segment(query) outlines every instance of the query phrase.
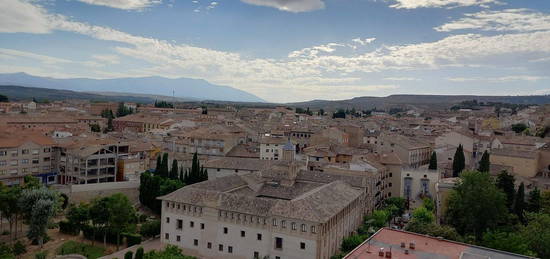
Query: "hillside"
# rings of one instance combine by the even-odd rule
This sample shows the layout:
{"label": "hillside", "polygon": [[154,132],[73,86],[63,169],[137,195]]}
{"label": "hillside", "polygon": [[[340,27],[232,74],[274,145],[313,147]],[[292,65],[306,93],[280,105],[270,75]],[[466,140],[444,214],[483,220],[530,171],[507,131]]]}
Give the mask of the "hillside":
{"label": "hillside", "polygon": [[363,110],[376,108],[381,109],[387,109],[391,107],[409,107],[411,106],[421,108],[448,108],[463,101],[476,100],[479,102],[497,102],[515,104],[531,104],[538,105],[550,103],[550,95],[538,96],[486,96],[464,95],[391,95],[386,97],[357,97],[352,99],[335,101],[323,100],[315,100],[306,102],[290,103],[286,105],[297,107],[309,107],[312,109],[318,109],[322,108],[326,110],[333,110],[341,108],[353,108]]}
{"label": "hillside", "polygon": [[264,100],[250,93],[227,86],[221,86],[212,84],[204,80],[197,79],[181,78],[172,79],[168,78],[158,77],[120,78],[112,79],[94,79],[82,78],[60,79],[34,76],[24,73],[13,73],[11,74],[0,74],[0,85],[12,85],[63,90],[67,90],[83,92],[110,92],[140,94],[172,96],[190,99],[205,100],[214,100],[244,102],[264,102]]}

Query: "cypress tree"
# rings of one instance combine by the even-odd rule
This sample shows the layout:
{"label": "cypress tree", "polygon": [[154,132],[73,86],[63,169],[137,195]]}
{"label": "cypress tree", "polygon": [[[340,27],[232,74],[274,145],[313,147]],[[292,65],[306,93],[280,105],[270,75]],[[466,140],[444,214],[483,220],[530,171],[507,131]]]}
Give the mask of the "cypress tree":
{"label": "cypress tree", "polygon": [[507,207],[511,210],[514,202],[515,192],[515,186],[514,184],[515,180],[514,176],[508,173],[507,171],[503,170],[497,177],[496,186],[504,192],[506,196],[506,203]]}
{"label": "cypress tree", "polygon": [[518,188],[518,189],[514,205],[514,212],[518,217],[521,222],[525,224],[526,223],[524,213],[525,207],[526,209],[525,200],[525,196],[524,183],[522,182]]}
{"label": "cypress tree", "polygon": [[541,205],[541,196],[540,191],[536,186],[529,194],[529,196],[526,209],[530,212],[537,213],[540,211]]}
{"label": "cypress tree", "polygon": [[172,168],[171,166],[169,178],[174,180],[178,179],[178,164],[176,159],[173,159]]}
{"label": "cypress tree", "polygon": [[160,152],[157,156],[157,160],[156,165],[155,172],[157,175],[160,174],[160,171],[162,167],[161,155]]}
{"label": "cypress tree", "polygon": [[453,162],[453,177],[458,177],[460,174],[465,168],[465,158],[463,150],[463,146],[460,144],[456,151],[454,155]]}
{"label": "cypress tree", "polygon": [[432,170],[437,170],[437,156],[435,151],[433,152],[432,153],[432,154],[430,158],[429,164],[429,168],[427,169]]}
{"label": "cypress tree", "polygon": [[486,149],[486,151],[483,154],[481,159],[479,163],[479,166],[478,171],[483,172],[487,172],[487,174],[490,170],[490,156]]}
{"label": "cypress tree", "polygon": [[164,153],[163,156],[161,164],[160,176],[163,177],[168,177],[169,172],[168,169],[168,153]]}

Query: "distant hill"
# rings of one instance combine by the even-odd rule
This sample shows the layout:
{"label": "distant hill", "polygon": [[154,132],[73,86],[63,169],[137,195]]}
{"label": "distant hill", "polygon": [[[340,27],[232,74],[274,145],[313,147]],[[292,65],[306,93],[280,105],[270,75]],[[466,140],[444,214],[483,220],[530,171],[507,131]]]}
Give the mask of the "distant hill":
{"label": "distant hill", "polygon": [[50,89],[46,88],[26,87],[11,85],[0,85],[0,94],[8,97],[10,101],[27,100],[34,98],[40,101],[48,100],[51,101],[74,99],[97,101],[129,102],[146,103],[150,103],[154,102],[154,99],[147,97],[125,96],[120,96],[112,95],[110,96],[95,94],[64,90]]}
{"label": "distant hill", "polygon": [[351,108],[362,110],[377,108],[378,109],[387,109],[391,107],[401,106],[405,106],[423,108],[447,108],[464,101],[476,100],[479,102],[497,102],[515,104],[540,105],[550,103],[550,95],[536,96],[486,96],[464,95],[391,95],[386,97],[357,97],[352,99],[335,101],[323,100],[316,100],[305,102],[289,103],[288,106],[299,107],[309,107],[312,109],[318,109],[322,108],[326,110],[331,110]]}
{"label": "distant hill", "polygon": [[212,84],[204,80],[198,79],[181,78],[173,79],[158,77],[123,78],[109,79],[93,79],[83,78],[61,79],[34,76],[24,73],[13,73],[11,74],[0,74],[0,85],[14,85],[30,87],[45,88],[64,90],[69,90],[83,92],[117,92],[118,95],[128,95],[141,94],[171,96],[174,94],[177,97],[201,100],[214,100],[244,102],[265,102],[264,100],[250,93],[227,86],[221,86]]}

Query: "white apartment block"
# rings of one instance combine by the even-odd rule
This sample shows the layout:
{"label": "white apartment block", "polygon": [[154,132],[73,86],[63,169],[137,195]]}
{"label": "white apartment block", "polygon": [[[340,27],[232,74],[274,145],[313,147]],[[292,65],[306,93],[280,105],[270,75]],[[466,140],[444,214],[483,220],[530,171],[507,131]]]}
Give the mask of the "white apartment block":
{"label": "white apartment block", "polygon": [[260,159],[265,160],[282,160],[283,153],[283,149],[285,145],[288,141],[287,138],[279,137],[263,137],[260,141]]}
{"label": "white apartment block", "polygon": [[272,168],[256,173],[226,176],[184,187],[160,198],[162,202],[162,216],[161,239],[163,243],[176,245],[182,248],[185,254],[206,258],[216,258],[243,259],[269,257],[275,259],[327,259],[338,251],[343,238],[351,234],[361,224],[364,214],[365,192],[352,186],[346,182],[329,177],[319,177],[326,182],[312,180],[315,176],[303,171],[298,172],[292,163],[280,162]]}

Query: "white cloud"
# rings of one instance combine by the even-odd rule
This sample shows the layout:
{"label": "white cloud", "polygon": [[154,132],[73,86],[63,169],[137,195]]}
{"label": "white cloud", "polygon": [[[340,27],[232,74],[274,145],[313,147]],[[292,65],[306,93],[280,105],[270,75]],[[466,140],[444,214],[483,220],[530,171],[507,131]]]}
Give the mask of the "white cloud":
{"label": "white cloud", "polygon": [[68,63],[72,63],[72,61],[70,60],[53,57],[39,54],[37,54],[30,52],[22,51],[11,49],[0,48],[0,55],[1,55],[6,58],[10,58],[9,57],[13,58],[15,57],[32,59],[36,61],[39,61],[45,64],[53,64]]}
{"label": "white cloud", "polygon": [[357,43],[363,46],[368,44],[371,43],[377,39],[375,38],[367,38],[363,39],[359,38],[354,38],[356,39],[352,39],[352,42]]}
{"label": "white cloud", "polygon": [[92,55],[92,58],[100,62],[112,64],[119,64],[120,62],[120,60],[119,56],[115,55]]}
{"label": "white cloud", "polygon": [[389,7],[400,9],[430,8],[448,8],[470,6],[479,6],[486,7],[490,4],[500,4],[500,2],[496,0],[392,0],[396,3]]}
{"label": "white cloud", "polygon": [[27,1],[13,0],[2,0],[0,11],[0,33],[15,33],[19,32],[32,33],[48,33],[50,30],[49,21],[50,17],[47,13],[45,9],[37,5],[34,5]]}
{"label": "white cloud", "polygon": [[518,81],[522,81],[535,82],[541,80],[547,79],[550,77],[544,76],[539,76],[519,75],[513,75],[513,76],[491,77],[470,77],[472,78],[465,77],[461,77],[447,78],[448,81],[457,82],[469,82],[473,81],[493,83],[511,82]]}
{"label": "white cloud", "polygon": [[312,11],[325,8],[325,3],[321,0],[241,0],[242,2],[254,5],[271,7],[276,8],[283,11],[294,12],[305,12]]}
{"label": "white cloud", "polygon": [[526,9],[505,9],[507,10],[495,11],[482,11],[477,13],[465,14],[466,17],[443,25],[435,28],[438,31],[442,31],[447,32],[455,30],[471,29],[475,29],[487,31],[511,31],[524,32],[533,31],[550,30],[550,15],[547,14]]}
{"label": "white cloud", "polygon": [[395,81],[417,81],[421,80],[419,78],[409,77],[386,77],[388,78],[384,78],[384,80]]}
{"label": "white cloud", "polygon": [[327,53],[331,53],[335,51],[337,46],[338,47],[342,47],[346,45],[343,44],[335,43],[327,43],[329,44],[315,46],[291,52],[288,56],[290,58],[312,58],[316,57],[320,54]]}
{"label": "white cloud", "polygon": [[160,0],[76,0],[85,3],[92,5],[106,6],[108,7],[126,10],[141,10],[145,8],[163,2]]}

